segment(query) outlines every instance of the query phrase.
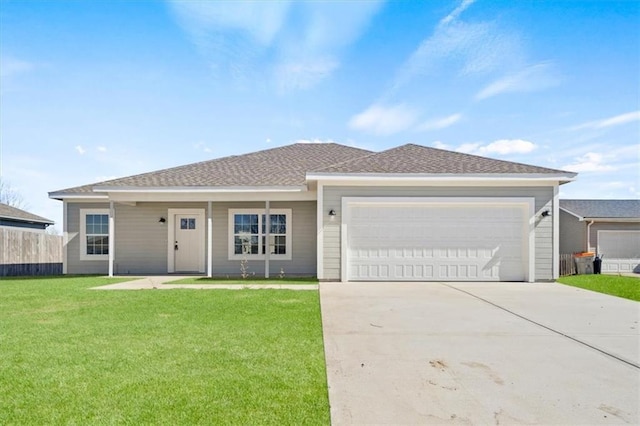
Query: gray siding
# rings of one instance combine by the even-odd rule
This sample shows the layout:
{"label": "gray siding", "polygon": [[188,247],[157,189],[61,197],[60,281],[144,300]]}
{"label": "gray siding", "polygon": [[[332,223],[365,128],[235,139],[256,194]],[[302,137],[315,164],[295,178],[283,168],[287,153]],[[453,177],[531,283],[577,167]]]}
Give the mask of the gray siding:
{"label": "gray siding", "polygon": [[108,274],[108,261],[94,261],[80,260],[80,209],[109,209],[109,203],[67,203],[67,214],[65,218],[66,224],[65,230],[68,234],[67,251],[67,274]]}
{"label": "gray siding", "polygon": [[[206,218],[207,203],[138,203],[134,206],[115,204],[115,247],[114,270],[116,274],[167,274],[168,222],[163,224],[158,222],[160,217],[167,217],[169,209],[194,208],[204,209]],[[316,201],[303,202],[271,202],[271,209],[284,208],[292,208],[292,259],[285,261],[270,261],[271,276],[278,275],[281,269],[288,275],[316,275]],[[218,275],[240,275],[240,261],[228,261],[228,208],[264,208],[264,202],[242,203],[226,203],[214,202],[212,206],[213,214],[213,274]],[[67,274],[108,274],[108,264],[107,260],[95,261],[80,260],[80,240],[79,236],[80,216],[80,209],[95,208],[108,208],[109,204],[69,203],[67,210],[67,228],[69,235],[67,258]],[[249,271],[260,275],[264,275],[264,261],[248,261]],[[205,236],[205,257],[207,250]]]}
{"label": "gray siding", "polygon": [[560,254],[569,254],[586,251],[586,223],[580,221],[577,217],[562,210],[560,210],[559,229],[560,227]]}
{"label": "gray siding", "polygon": [[[323,211],[335,210],[337,214],[333,221],[327,215],[323,215],[323,240],[324,262],[323,271],[325,280],[340,280],[341,259],[340,240],[341,209],[342,197],[534,197],[536,218],[544,210],[552,211],[553,197],[553,187],[369,187],[347,186],[324,186],[323,195]],[[535,221],[535,280],[553,280],[553,237],[552,228],[553,222],[550,218]]]}

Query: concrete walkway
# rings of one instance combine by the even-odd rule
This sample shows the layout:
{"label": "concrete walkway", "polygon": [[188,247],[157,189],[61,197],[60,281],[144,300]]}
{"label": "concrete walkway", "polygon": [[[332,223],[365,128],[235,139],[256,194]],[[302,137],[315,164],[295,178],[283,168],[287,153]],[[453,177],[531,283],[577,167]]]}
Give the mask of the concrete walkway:
{"label": "concrete walkway", "polygon": [[640,338],[639,333],[640,303],[553,283],[355,283],[343,284],[321,283],[320,290],[332,425],[404,424],[639,424],[640,378]]}
{"label": "concrete walkway", "polygon": [[168,284],[166,283],[187,278],[190,276],[148,276],[124,282],[102,286],[92,288],[92,290],[135,290],[156,289],[160,290],[181,289],[228,289],[232,290],[253,289],[276,289],[299,290],[317,290],[319,285],[309,284],[235,284]]}

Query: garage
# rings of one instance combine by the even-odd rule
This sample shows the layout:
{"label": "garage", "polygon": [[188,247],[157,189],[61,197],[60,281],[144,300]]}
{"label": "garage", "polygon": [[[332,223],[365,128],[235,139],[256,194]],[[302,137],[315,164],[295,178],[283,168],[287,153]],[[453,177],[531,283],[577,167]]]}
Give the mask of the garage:
{"label": "garage", "polygon": [[598,254],[603,257],[602,272],[621,273],[640,272],[640,230],[636,231],[630,230],[598,230],[597,235],[598,246],[597,249]]}
{"label": "garage", "polygon": [[528,281],[533,279],[532,232],[529,218],[533,217],[533,200],[528,198],[385,198],[379,199],[352,198],[344,200],[345,220],[343,230],[346,274],[349,281]]}

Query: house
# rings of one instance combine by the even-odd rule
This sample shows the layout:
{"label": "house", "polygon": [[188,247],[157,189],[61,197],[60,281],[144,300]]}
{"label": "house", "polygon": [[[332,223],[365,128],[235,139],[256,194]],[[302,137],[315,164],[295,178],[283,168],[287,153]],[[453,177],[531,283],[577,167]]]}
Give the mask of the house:
{"label": "house", "polygon": [[48,226],[53,225],[53,221],[6,204],[0,203],[0,227],[18,228],[24,230],[36,232],[44,232]]}
{"label": "house", "polygon": [[550,281],[558,276],[559,237],[558,220],[558,187],[576,178],[574,173],[409,144],[377,152],[332,143],[320,144],[295,144],[51,192],[49,197],[63,201],[65,245],[64,273],[157,274],[194,272],[210,276],[239,275],[242,260],[251,273],[260,274],[312,275],[327,281]]}
{"label": "house", "polygon": [[640,273],[640,200],[560,200],[560,253],[594,252],[603,257],[602,272],[633,272]]}

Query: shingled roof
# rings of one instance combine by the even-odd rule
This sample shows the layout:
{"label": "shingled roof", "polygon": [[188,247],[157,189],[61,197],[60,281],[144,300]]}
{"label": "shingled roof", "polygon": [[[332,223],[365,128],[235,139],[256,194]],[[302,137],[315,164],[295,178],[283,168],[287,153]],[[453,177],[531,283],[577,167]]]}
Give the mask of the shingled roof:
{"label": "shingled roof", "polygon": [[298,143],[290,145],[247,154],[226,157],[72,188],[51,192],[49,196],[93,194],[96,187],[111,188],[151,188],[250,187],[302,186],[306,184],[308,174],[447,174],[451,175],[478,174],[510,175],[517,174],[539,174],[575,176],[575,173],[449,151],[412,144],[405,145],[377,153],[363,149],[332,143]]}
{"label": "shingled roof", "polygon": [[306,173],[310,170],[361,157],[371,153],[371,151],[332,143],[298,143],[290,145],[241,155],[231,156],[112,180],[56,191],[50,194],[65,193],[91,193],[94,187],[220,187],[300,186],[306,184]]}
{"label": "shingled roof", "polygon": [[378,153],[373,153],[363,157],[315,170],[314,171],[320,173],[361,174],[376,173],[407,174],[542,174],[567,174],[568,172],[478,156],[411,144],[401,146]]}
{"label": "shingled roof", "polygon": [[45,218],[28,212],[24,210],[11,206],[6,204],[0,203],[0,219],[5,219],[13,221],[31,223],[36,223],[53,224],[54,221]]}
{"label": "shingled roof", "polygon": [[612,219],[638,219],[640,222],[640,200],[597,200],[582,199],[578,200],[560,200],[560,208],[582,218],[599,219],[603,219],[607,218]]}

